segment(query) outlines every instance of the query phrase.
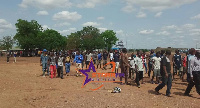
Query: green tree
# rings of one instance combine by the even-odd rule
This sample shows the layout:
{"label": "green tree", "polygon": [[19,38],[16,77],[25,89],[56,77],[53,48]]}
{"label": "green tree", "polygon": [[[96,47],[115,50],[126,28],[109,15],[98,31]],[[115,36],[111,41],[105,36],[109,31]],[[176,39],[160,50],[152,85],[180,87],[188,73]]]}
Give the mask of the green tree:
{"label": "green tree", "polygon": [[81,40],[79,35],[77,34],[79,33],[70,33],[72,34],[68,35],[67,40],[67,48],[68,50],[71,49],[69,50],[74,49],[78,50],[80,48],[81,44]]}
{"label": "green tree", "polygon": [[19,45],[22,49],[27,49],[25,50],[32,49],[33,49],[39,46],[40,46],[40,44],[41,42],[37,40],[41,40],[39,39],[38,38],[38,34],[42,32],[42,26],[40,24],[39,25],[37,21],[33,20],[32,19],[29,23],[27,20],[25,20],[20,19],[16,21],[18,22],[15,24],[17,32],[15,36],[14,35],[14,39],[16,39],[18,41]]}
{"label": "green tree", "polygon": [[1,41],[1,47],[2,49],[6,49],[7,51],[12,48],[13,45],[15,41],[14,40],[11,36],[4,36],[2,40]]}
{"label": "green tree", "polygon": [[105,42],[105,46],[106,46],[108,51],[112,48],[113,44],[114,46],[118,40],[117,36],[116,38],[116,33],[112,30],[106,30],[106,31],[101,33],[101,35],[103,38]]}
{"label": "green tree", "polygon": [[45,49],[44,48],[48,50],[64,50],[66,46],[66,40],[67,40],[65,36],[63,36],[55,30],[51,29],[47,29],[47,30],[42,31],[44,32],[39,33],[37,39],[40,43],[38,47],[41,49]]}

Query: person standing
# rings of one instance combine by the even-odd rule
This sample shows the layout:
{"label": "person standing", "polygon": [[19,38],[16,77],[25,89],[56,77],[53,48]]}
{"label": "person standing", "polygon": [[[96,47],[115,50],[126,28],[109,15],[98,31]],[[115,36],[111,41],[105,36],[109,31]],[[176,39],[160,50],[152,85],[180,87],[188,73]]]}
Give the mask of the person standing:
{"label": "person standing", "polygon": [[14,57],[13,55],[14,59],[14,62],[12,63],[16,63],[17,52],[14,52]]}
{"label": "person standing", "polygon": [[190,73],[189,71],[190,75],[191,79],[190,78],[190,83],[188,85],[186,90],[184,94],[188,96],[189,96],[189,94],[194,85],[195,85],[197,93],[200,95],[200,51],[197,51],[195,56],[197,57],[191,58],[190,63]]}
{"label": "person standing", "polygon": [[156,93],[159,94],[159,90],[160,90],[166,85],[167,85],[166,96],[170,96],[169,97],[171,96],[171,92],[170,92],[172,84],[172,80],[171,69],[170,59],[171,51],[169,50],[166,51],[166,56],[163,56],[162,60],[161,58],[161,63],[162,71],[160,72],[164,72],[162,74],[162,83],[158,85],[155,89]]}
{"label": "person standing", "polygon": [[132,73],[132,77],[130,76],[130,79],[134,80],[135,66],[135,61],[134,56],[131,56],[130,64],[129,73],[130,75]]}
{"label": "person standing", "polygon": [[68,76],[70,71],[70,64],[71,66],[70,62],[70,58],[71,60],[69,53],[67,53],[65,60],[65,66],[66,76]]}
{"label": "person standing", "polygon": [[115,73],[118,73],[119,63],[120,55],[118,51],[116,50],[114,54],[114,58],[115,66]]}
{"label": "person standing", "polygon": [[76,70],[77,68],[76,74],[77,78],[79,75],[82,76],[82,74],[80,74],[79,70],[82,69],[82,65],[81,67],[83,61],[83,57],[78,51],[77,54],[75,57],[74,61],[76,64]]}
{"label": "person standing", "polygon": [[52,53],[51,51],[49,59],[50,68],[51,78],[54,78],[52,77],[56,78],[56,57],[53,51]]}
{"label": "person standing", "polygon": [[152,59],[154,56],[155,55],[153,50],[152,49],[149,56],[148,69],[149,69],[148,72],[148,76],[150,77],[153,65],[153,60]]}
{"label": "person standing", "polygon": [[97,69],[98,69],[99,64],[101,69],[101,66],[102,56],[101,52],[98,52],[97,59]]}
{"label": "person standing", "polygon": [[187,62],[187,52],[186,54],[182,59],[183,67],[182,80],[183,81],[184,81],[184,77],[186,73],[187,69],[187,64],[186,66]]}
{"label": "person standing", "polygon": [[176,53],[173,57],[172,59],[173,63],[173,78],[174,80],[174,76],[177,75],[177,69],[178,71],[178,76],[182,77],[181,76],[182,72],[181,71],[182,61],[180,53],[179,55],[179,50],[176,50],[175,53]]}
{"label": "person standing", "polygon": [[[114,55],[112,49],[109,54],[110,60],[110,62],[113,62],[113,58],[114,60],[113,55]],[[114,68],[113,67],[112,63],[111,65],[110,63],[111,68],[110,69]]]}
{"label": "person standing", "polygon": [[186,64],[187,70],[186,68],[187,72],[187,82],[189,83],[193,83],[191,81],[190,72],[190,68],[191,70],[190,65],[190,60],[195,57],[195,54],[196,52],[194,48],[191,48],[189,51],[189,55],[187,56],[187,60]]}
{"label": "person standing", "polygon": [[93,63],[96,64],[97,59],[97,55],[95,50],[92,55]]}
{"label": "person standing", "polygon": [[144,64],[145,70],[145,74],[147,74],[147,65],[146,61],[147,57],[145,51],[144,51],[142,55]]}
{"label": "person standing", "polygon": [[151,82],[152,80],[152,85],[154,83],[153,80],[155,76],[156,78],[156,83],[159,83],[160,73],[160,64],[161,60],[160,56],[160,52],[157,52],[156,55],[156,57],[153,57],[153,71],[154,69],[153,74]]}
{"label": "person standing", "polygon": [[10,55],[8,51],[7,54],[7,63],[9,63]]}
{"label": "person standing", "polygon": [[[125,48],[122,49],[121,58],[121,73],[124,73],[125,77],[125,84],[128,85],[128,67],[130,67],[129,62],[128,64],[128,60],[127,49]],[[122,75],[120,78],[120,81],[122,81]],[[122,82],[121,84],[123,84]]]}
{"label": "person standing", "polygon": [[57,60],[56,60],[58,65],[57,69],[58,77],[61,77],[59,78],[63,79],[63,66],[65,62],[64,58],[63,53],[62,53],[58,55]]}
{"label": "person standing", "polygon": [[49,56],[47,55],[47,51],[45,48],[43,51],[43,55],[42,53],[40,59],[40,64],[42,67],[43,73],[43,77],[45,77],[45,74],[46,70],[49,76],[49,73],[48,62]]}
{"label": "person standing", "polygon": [[137,85],[138,88],[140,88],[140,81],[141,79],[143,84],[143,75],[144,69],[142,55],[141,51],[139,51],[136,58],[135,59],[135,63],[136,73],[136,77],[135,81]]}
{"label": "person standing", "polygon": [[107,65],[106,67],[107,62],[108,54],[106,51],[106,49],[103,53],[103,69],[107,70],[106,69]]}
{"label": "person standing", "polygon": [[89,64],[92,57],[92,54],[90,50],[86,55],[86,69]]}

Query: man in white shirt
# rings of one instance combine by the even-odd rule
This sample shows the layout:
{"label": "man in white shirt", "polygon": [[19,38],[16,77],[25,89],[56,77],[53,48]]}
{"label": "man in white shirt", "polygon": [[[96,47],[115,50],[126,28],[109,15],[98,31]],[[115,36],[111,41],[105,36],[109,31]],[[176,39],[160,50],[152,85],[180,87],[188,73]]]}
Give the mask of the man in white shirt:
{"label": "man in white shirt", "polygon": [[[189,95],[191,90],[192,90],[193,86],[195,85],[197,93],[200,95],[200,51],[197,51],[196,53],[196,57],[191,57],[189,60],[188,65],[189,63],[188,68],[189,68],[188,70],[188,74],[190,78],[189,79],[189,83],[186,90],[184,94],[187,96],[191,96]],[[192,54],[190,55],[193,55],[195,51],[195,49],[191,49],[190,53]]]}
{"label": "man in white shirt", "polygon": [[160,56],[160,52],[157,52],[156,55],[157,56],[152,58],[153,62],[153,71],[154,69],[153,73],[154,71],[152,78],[151,82],[152,80],[152,85],[154,83],[153,80],[155,76],[156,78],[157,83],[159,83],[159,77],[161,76],[160,73],[160,64],[161,60]]}
{"label": "man in white shirt", "polygon": [[[113,51],[110,51],[109,55],[110,59],[110,63],[111,62],[115,59],[114,58],[113,54],[114,56]],[[112,66],[114,65],[110,64],[111,65],[111,69],[114,67]]]}
{"label": "man in white shirt", "polygon": [[[142,52],[140,50],[137,55],[138,55],[135,59],[136,75],[136,77],[135,81],[137,84],[138,88],[140,88],[140,82],[138,81],[143,80],[143,73],[144,69],[143,64],[143,60],[141,54],[142,56]],[[142,82],[143,84],[143,81]]]}

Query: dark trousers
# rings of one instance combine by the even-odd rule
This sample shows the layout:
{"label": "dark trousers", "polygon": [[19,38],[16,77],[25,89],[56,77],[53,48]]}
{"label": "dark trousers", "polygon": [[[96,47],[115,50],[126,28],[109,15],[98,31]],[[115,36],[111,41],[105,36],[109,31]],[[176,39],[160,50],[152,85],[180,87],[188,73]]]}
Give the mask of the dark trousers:
{"label": "dark trousers", "polygon": [[57,69],[58,77],[64,78],[63,77],[63,66],[58,66]]}
{"label": "dark trousers", "polygon": [[149,63],[148,66],[148,70],[149,68],[148,73],[149,78],[150,77],[152,69],[152,67],[153,65]]}
{"label": "dark trousers", "polygon": [[162,83],[158,85],[155,89],[157,91],[161,90],[166,84],[167,86],[166,95],[167,95],[171,94],[170,89],[171,91],[172,81],[172,75],[170,74],[169,73],[167,78],[164,74],[162,77]]}
{"label": "dark trousers", "polygon": [[[129,68],[129,77],[131,79],[131,78],[134,78],[134,69],[133,68]],[[133,76],[131,77],[131,76]],[[132,75],[131,75],[132,74]]]}
{"label": "dark trousers", "polygon": [[189,94],[191,90],[193,87],[194,85],[196,88],[196,90],[199,95],[200,95],[200,72],[193,72],[193,81],[190,79],[189,83],[185,92],[185,94]]}
{"label": "dark trousers", "polygon": [[[128,77],[127,73],[128,75],[128,70],[127,72],[128,67],[126,65],[125,67],[121,67],[121,73],[124,73],[125,77],[125,83],[127,84]],[[122,81],[122,77],[120,77],[120,81]]]}
{"label": "dark trousers", "polygon": [[142,78],[143,80],[143,71],[140,71],[136,72],[136,77],[135,81],[138,87],[140,84],[140,82],[139,82]]}
{"label": "dark trousers", "polygon": [[7,62],[9,62],[9,58],[11,57],[7,57]]}

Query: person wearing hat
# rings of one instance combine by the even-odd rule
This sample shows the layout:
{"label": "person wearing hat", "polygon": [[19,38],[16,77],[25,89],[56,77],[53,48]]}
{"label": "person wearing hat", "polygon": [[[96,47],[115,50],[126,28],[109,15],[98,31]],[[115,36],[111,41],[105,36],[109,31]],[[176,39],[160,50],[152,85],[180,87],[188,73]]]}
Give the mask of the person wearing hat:
{"label": "person wearing hat", "polygon": [[47,63],[48,65],[48,61],[49,57],[47,54],[47,50],[45,48],[43,51],[43,55],[42,53],[40,59],[40,64],[42,67],[43,73],[43,77],[45,77],[45,73],[47,70],[47,72],[49,76],[49,69]]}

